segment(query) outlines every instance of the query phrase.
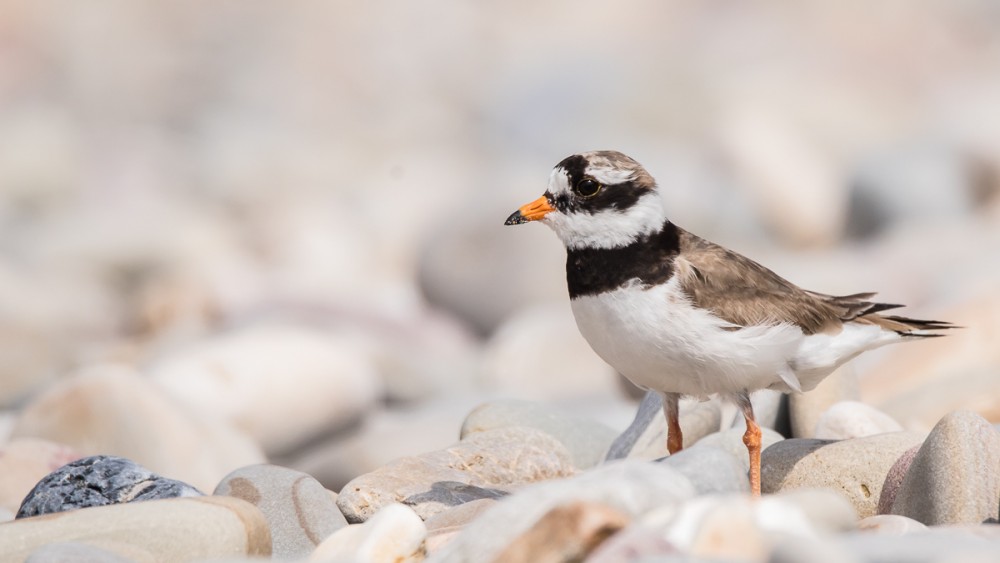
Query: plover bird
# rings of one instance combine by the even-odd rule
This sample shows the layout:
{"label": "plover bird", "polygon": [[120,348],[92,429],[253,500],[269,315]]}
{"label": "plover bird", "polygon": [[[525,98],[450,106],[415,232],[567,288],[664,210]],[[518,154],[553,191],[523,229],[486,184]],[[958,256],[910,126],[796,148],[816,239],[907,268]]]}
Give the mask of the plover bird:
{"label": "plover bird", "polygon": [[752,494],[760,495],[761,430],[755,421],[749,394],[763,388],[795,393],[810,390],[839,366],[867,350],[896,342],[942,335],[938,331],[953,327],[950,323],[881,314],[901,306],[871,301],[874,293],[833,296],[802,289],[750,259],[691,234],[667,219],[654,178],[634,159],[616,151],[596,151],[569,156],[553,168],[545,194],[508,216],[506,226],[539,220],[553,229],[567,249],[566,271],[571,306],[579,330],[598,355],[637,386],[661,393],[668,425],[667,449],[672,455],[683,447],[677,402],[681,396],[705,397],[716,394],[737,404],[746,420],[744,439],[750,459],[749,476]]}

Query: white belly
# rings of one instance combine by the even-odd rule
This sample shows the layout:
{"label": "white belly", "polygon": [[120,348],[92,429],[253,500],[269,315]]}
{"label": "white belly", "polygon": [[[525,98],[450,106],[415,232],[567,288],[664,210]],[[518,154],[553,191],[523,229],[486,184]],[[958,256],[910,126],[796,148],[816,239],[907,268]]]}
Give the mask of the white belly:
{"label": "white belly", "polygon": [[[735,393],[766,388],[793,390],[780,376],[795,378],[794,368],[797,353],[806,338],[797,326],[786,324],[726,330],[726,322],[707,311],[694,308],[683,294],[675,281],[645,289],[636,284],[596,296],[584,296],[572,300],[572,308],[580,331],[599,356],[641,388],[703,397],[715,393]],[[814,386],[825,374],[816,373],[819,377],[807,387]]]}

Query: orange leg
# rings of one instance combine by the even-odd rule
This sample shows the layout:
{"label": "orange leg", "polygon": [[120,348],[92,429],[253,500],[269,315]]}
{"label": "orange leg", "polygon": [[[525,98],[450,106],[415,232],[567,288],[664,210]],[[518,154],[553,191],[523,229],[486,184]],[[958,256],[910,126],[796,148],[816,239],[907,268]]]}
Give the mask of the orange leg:
{"label": "orange leg", "polygon": [[683,436],[679,421],[679,395],[672,393],[664,393],[663,397],[664,405],[664,412],[666,416],[668,427],[667,446],[668,452],[672,455],[683,449]]}
{"label": "orange leg", "polygon": [[743,394],[738,401],[746,421],[746,431],[743,437],[743,441],[748,450],[750,465],[749,475],[751,494],[756,497],[761,496],[761,470],[760,466],[761,458],[761,439],[762,433],[760,428],[755,421],[752,405],[747,394]]}

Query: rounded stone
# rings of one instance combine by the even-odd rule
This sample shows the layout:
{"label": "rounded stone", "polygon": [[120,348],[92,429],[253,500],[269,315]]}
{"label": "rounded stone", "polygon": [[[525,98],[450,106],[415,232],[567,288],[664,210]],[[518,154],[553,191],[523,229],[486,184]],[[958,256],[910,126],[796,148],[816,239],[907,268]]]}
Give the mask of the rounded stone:
{"label": "rounded stone", "polygon": [[907,450],[894,462],[886,476],[879,499],[877,510],[878,515],[890,515],[894,501],[905,476],[916,455],[920,448],[920,443]]}
{"label": "rounded stone", "polygon": [[309,561],[323,562],[328,561],[359,561],[413,563],[423,560],[424,550],[424,542],[427,536],[427,531],[421,518],[411,509],[400,504],[387,504],[364,523],[343,527],[324,540],[309,557]]}
{"label": "rounded stone", "polygon": [[265,464],[245,467],[234,471],[225,477],[212,494],[236,497],[246,501],[260,509],[269,523],[272,540],[272,551],[274,556],[292,559],[306,557],[325,539],[337,530],[348,524],[336,505],[336,501],[319,482],[304,473],[278,466]]}
{"label": "rounded stone", "polygon": [[859,531],[888,535],[898,536],[916,532],[920,532],[928,530],[927,526],[913,519],[903,516],[887,514],[878,514],[880,515],[870,516],[859,521],[857,527]]}
{"label": "rounded stone", "polygon": [[699,494],[729,493],[736,492],[750,492],[746,466],[736,456],[716,446],[699,444],[662,459],[660,462],[677,470],[689,479]]}
{"label": "rounded stone", "polygon": [[[748,450],[742,440],[746,429],[738,428],[733,428],[707,435],[696,443],[696,446],[710,446],[718,448],[730,454],[741,464],[745,471],[749,470],[750,463]],[[763,453],[772,446],[786,440],[783,436],[775,431],[768,428],[762,428],[761,448]]]}
{"label": "rounded stone", "polygon": [[869,405],[856,401],[840,401],[829,408],[820,416],[817,423],[814,437],[818,439],[828,439],[839,440],[863,437],[882,433],[903,431],[903,427],[888,415]]}

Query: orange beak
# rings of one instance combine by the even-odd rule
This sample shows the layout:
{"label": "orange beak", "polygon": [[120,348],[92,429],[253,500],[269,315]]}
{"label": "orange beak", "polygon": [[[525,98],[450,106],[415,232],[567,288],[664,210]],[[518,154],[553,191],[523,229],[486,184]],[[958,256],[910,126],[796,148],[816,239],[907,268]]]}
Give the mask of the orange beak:
{"label": "orange beak", "polygon": [[522,206],[505,220],[505,225],[515,225],[537,220],[541,219],[550,212],[555,210],[549,203],[547,197],[543,196]]}

